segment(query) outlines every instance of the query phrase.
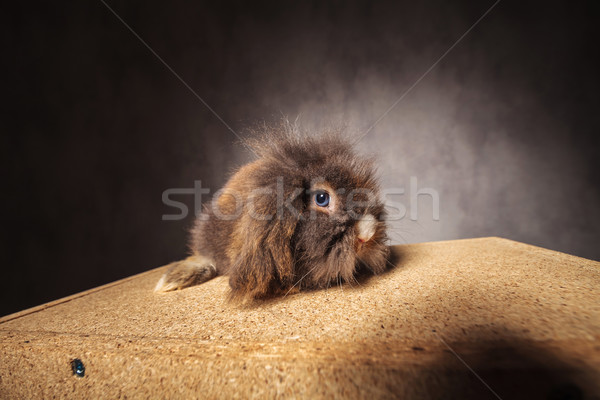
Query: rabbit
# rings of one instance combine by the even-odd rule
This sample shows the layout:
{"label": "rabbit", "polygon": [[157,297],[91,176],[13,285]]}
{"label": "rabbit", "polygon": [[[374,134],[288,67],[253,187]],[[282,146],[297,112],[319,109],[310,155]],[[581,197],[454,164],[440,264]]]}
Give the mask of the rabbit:
{"label": "rabbit", "polygon": [[302,290],[325,288],[331,285],[354,281],[360,271],[378,275],[385,270],[389,254],[384,209],[372,159],[362,158],[355,153],[352,145],[337,132],[326,132],[318,136],[309,136],[285,129],[274,129],[246,142],[249,148],[258,156],[256,160],[238,169],[212,201],[197,218],[191,232],[189,244],[191,255],[184,260],[172,263],[155,287],[155,292],[166,292],[200,284],[218,275],[228,275],[232,298],[256,299],[284,295]]}

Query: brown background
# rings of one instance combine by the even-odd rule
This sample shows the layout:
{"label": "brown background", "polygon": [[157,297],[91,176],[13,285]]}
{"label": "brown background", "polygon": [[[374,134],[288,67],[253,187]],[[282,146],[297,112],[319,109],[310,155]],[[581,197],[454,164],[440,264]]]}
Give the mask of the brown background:
{"label": "brown background", "polygon": [[[160,200],[164,189],[192,187],[195,178],[214,191],[222,185],[230,170],[251,158],[222,123],[99,1],[67,4],[23,3],[0,13],[3,49],[2,160],[3,182],[0,314],[5,314],[155,267],[183,256],[189,219],[163,222],[162,215],[174,212]],[[429,198],[421,196],[417,222],[407,218],[393,222],[392,243],[400,243],[495,235],[599,260],[600,191],[598,169],[599,132],[598,27],[599,8],[593,1],[564,4],[501,1],[358,145],[360,152],[378,154],[383,188],[409,188],[410,176],[417,176],[419,188],[435,188],[440,195],[440,221],[432,221]],[[108,3],[238,134],[259,121],[298,116],[308,129],[343,120],[362,133],[429,68],[494,2],[329,2],[267,3],[225,2],[218,5],[199,2],[112,1]],[[410,207],[408,194],[394,199]],[[192,196],[178,198],[193,207]]]}

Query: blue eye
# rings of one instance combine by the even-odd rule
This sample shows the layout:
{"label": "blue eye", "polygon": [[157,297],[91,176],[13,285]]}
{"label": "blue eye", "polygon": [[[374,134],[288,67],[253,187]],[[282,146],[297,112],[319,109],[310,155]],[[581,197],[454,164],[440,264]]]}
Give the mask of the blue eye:
{"label": "blue eye", "polygon": [[331,198],[327,192],[319,192],[315,194],[315,202],[317,206],[322,207],[327,207]]}

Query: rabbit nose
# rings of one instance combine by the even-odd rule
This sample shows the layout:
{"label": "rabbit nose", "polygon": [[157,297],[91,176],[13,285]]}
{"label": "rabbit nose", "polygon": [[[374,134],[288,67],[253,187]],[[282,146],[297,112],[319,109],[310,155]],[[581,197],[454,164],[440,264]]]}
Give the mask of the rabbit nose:
{"label": "rabbit nose", "polygon": [[369,241],[375,233],[377,220],[375,218],[372,214],[366,214],[359,219],[356,225],[357,240],[362,243]]}

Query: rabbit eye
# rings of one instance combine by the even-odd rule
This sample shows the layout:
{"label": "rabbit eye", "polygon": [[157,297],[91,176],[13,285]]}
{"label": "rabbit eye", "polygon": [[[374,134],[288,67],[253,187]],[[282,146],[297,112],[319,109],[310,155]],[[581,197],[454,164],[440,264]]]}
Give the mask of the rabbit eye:
{"label": "rabbit eye", "polygon": [[330,201],[330,197],[328,193],[326,192],[319,192],[315,194],[314,200],[317,206],[322,207],[326,207],[328,206]]}

